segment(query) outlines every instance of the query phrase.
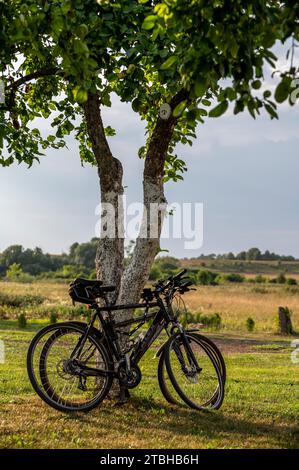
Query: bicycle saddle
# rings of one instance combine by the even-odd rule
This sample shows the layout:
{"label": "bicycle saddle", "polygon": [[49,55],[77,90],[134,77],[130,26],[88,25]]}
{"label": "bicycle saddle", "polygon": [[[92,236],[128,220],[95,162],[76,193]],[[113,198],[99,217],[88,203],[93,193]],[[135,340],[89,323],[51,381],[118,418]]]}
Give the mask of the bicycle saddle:
{"label": "bicycle saddle", "polygon": [[103,292],[111,292],[115,290],[116,288],[116,286],[112,285],[103,286],[103,281],[99,280],[91,280],[82,278],[78,278],[74,281],[76,285],[77,284],[81,284],[82,287],[98,287]]}

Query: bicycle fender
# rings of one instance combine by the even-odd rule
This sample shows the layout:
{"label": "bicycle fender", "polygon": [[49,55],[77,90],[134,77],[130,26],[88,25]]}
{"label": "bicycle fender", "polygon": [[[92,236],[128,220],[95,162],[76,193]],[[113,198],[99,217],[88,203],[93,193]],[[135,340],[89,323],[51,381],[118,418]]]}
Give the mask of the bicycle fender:
{"label": "bicycle fender", "polygon": [[169,338],[159,349],[156,353],[154,357],[159,358],[162,353],[169,341]]}
{"label": "bicycle fender", "polygon": [[[100,330],[93,326],[92,326],[90,331],[96,338],[100,340],[102,339],[104,335],[103,334]],[[77,321],[71,321],[66,323],[77,325],[82,328],[86,329],[88,325],[86,323]]]}

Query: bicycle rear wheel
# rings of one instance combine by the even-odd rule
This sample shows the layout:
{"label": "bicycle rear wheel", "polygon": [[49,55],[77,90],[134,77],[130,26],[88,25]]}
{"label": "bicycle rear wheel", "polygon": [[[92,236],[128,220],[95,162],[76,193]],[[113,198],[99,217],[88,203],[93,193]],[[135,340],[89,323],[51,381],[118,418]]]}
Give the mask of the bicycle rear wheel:
{"label": "bicycle rear wheel", "polygon": [[165,354],[165,363],[168,374],[174,388],[182,400],[191,407],[199,410],[214,409],[220,408],[224,397],[224,385],[226,377],[225,364],[223,370],[215,352],[217,349],[212,349],[211,345],[201,341],[200,336],[186,332],[184,336],[179,334],[170,339],[166,347]]}
{"label": "bicycle rear wheel", "polygon": [[112,375],[106,374],[86,377],[82,372],[82,367],[89,367],[101,371],[111,371],[113,365],[104,345],[93,335],[89,335],[78,358],[72,360],[72,354],[85,333],[85,327],[69,322],[47,327],[40,331],[33,339],[30,345],[27,356],[27,369],[30,380],[36,392],[49,405],[61,411],[89,411],[103,401],[112,384]]}

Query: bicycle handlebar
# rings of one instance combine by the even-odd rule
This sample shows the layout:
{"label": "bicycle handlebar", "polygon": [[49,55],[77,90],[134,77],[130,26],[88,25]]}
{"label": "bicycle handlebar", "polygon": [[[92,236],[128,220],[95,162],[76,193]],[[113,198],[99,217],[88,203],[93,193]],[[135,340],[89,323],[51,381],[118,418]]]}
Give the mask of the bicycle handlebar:
{"label": "bicycle handlebar", "polygon": [[171,286],[176,287],[181,287],[181,289],[188,289],[191,284],[192,286],[193,282],[191,281],[187,281],[188,278],[185,278],[187,282],[180,284],[175,282],[181,280],[181,279],[187,271],[187,269],[183,269],[182,271],[177,274],[173,276],[171,276],[166,280],[161,280],[157,282],[159,283],[155,285],[156,291],[159,294],[163,292]]}
{"label": "bicycle handlebar", "polygon": [[168,279],[176,280],[182,277],[187,271],[187,269],[183,269],[183,270],[171,278]]}

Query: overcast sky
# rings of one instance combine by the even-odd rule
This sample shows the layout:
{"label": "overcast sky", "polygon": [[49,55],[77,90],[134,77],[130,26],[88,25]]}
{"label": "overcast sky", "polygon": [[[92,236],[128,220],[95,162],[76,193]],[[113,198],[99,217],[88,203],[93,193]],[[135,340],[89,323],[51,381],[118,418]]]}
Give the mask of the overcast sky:
{"label": "overcast sky", "polygon": [[[285,254],[292,254],[299,257],[299,139],[298,129],[299,105],[292,106],[284,105],[279,108],[279,121],[272,121],[265,113],[255,121],[246,113],[236,116],[230,112],[218,119],[208,119],[205,124],[198,127],[197,138],[192,147],[179,147],[176,153],[186,161],[188,169],[183,182],[166,184],[167,202],[202,202],[204,206],[204,239],[202,247],[192,251],[184,249],[184,240],[162,240],[162,248],[169,249],[171,254],[180,257],[194,257],[201,253],[238,252],[253,246]],[[39,246],[46,251],[57,253],[67,250],[74,241],[86,241],[95,235],[96,216],[95,210],[99,200],[99,189],[96,169],[89,166],[81,167],[76,142],[69,139],[69,149],[47,151],[40,164],[35,164],[30,170],[23,166],[14,165],[8,168],[0,168],[0,208],[1,214],[0,237],[0,251],[9,245],[18,243],[28,247]],[[114,99],[112,107],[103,111],[104,123],[116,128],[118,134],[109,140],[113,151],[125,166],[124,182],[128,201],[142,201],[141,191],[143,162],[138,159],[137,151],[144,141],[143,125],[129,106]]]}

